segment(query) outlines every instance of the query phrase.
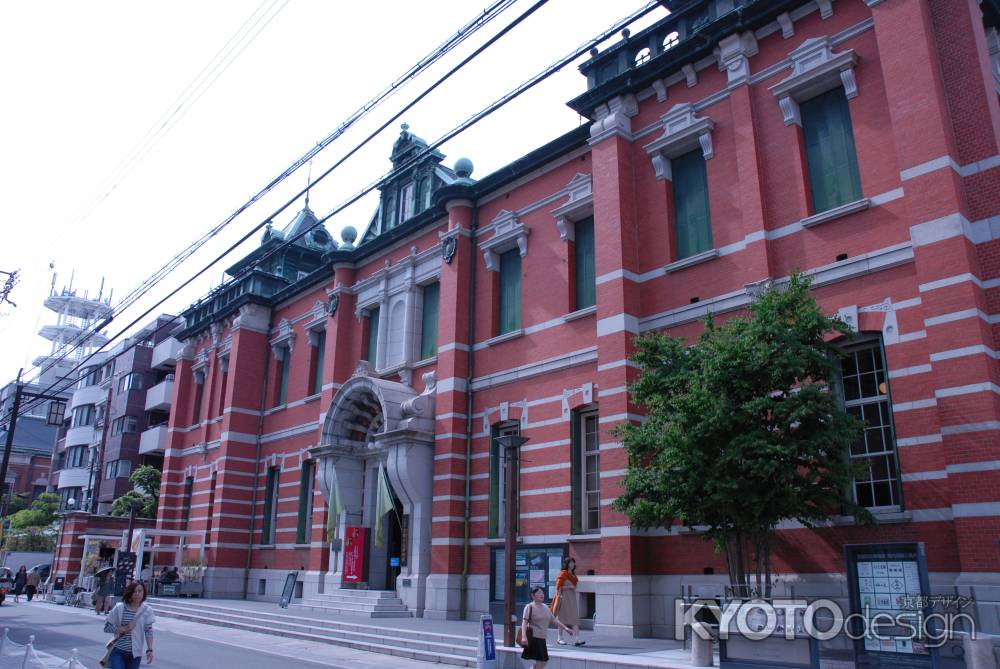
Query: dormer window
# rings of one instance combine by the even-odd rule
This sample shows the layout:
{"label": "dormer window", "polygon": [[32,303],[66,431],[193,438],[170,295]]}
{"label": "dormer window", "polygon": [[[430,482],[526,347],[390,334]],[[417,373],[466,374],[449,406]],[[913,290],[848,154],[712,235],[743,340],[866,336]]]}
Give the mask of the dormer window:
{"label": "dormer window", "polygon": [[406,221],[414,215],[414,206],[415,202],[414,197],[415,185],[413,181],[403,186],[400,191],[399,204],[399,216],[398,220],[400,224]]}

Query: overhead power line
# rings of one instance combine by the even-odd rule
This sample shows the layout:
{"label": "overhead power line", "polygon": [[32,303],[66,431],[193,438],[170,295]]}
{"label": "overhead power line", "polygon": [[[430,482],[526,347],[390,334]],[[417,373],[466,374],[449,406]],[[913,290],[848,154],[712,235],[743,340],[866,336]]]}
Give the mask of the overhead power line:
{"label": "overhead power line", "polygon": [[[276,247],[251,263],[234,277],[234,282],[264,262],[373,190],[381,183],[405,171],[446,142],[463,132],[524,93],[552,76],[594,47],[617,34],[621,29],[640,19],[659,7],[659,3],[653,0],[589,40],[496,100],[433,142],[401,165],[391,170],[299,233],[285,240]],[[247,240],[269,221],[269,216],[212,261],[151,307],[110,339],[108,344],[145,318],[171,297],[183,289]],[[158,328],[157,332],[172,326],[180,316],[175,316]],[[100,348],[70,371],[81,369],[100,350]],[[137,341],[110,358],[115,359],[137,345]],[[335,165],[321,175],[317,182],[331,173]],[[58,381],[49,386],[44,392],[48,393],[58,385]],[[63,390],[73,385],[77,379],[69,379],[70,383]],[[305,193],[304,189],[295,196],[295,200]],[[26,413],[30,406],[23,409]],[[537,5],[529,10],[537,9]]]}
{"label": "overhead power line", "polygon": [[[456,48],[479,30],[514,4],[517,0],[495,0],[442,43],[414,64],[381,91],[349,115],[339,126],[309,149],[221,222],[177,254],[163,266],[144,280],[112,308],[112,318],[131,306],[181,264],[229,225],[232,221],[265,196],[324,149],[345,133],[355,124],[412,80]],[[65,355],[52,360],[47,367],[40,370],[39,376],[79,347],[94,333],[105,327],[110,321],[98,323],[81,334],[70,346]],[[274,218],[301,196],[304,191],[300,191],[284,205],[270,215]],[[355,147],[355,152],[372,138]]]}

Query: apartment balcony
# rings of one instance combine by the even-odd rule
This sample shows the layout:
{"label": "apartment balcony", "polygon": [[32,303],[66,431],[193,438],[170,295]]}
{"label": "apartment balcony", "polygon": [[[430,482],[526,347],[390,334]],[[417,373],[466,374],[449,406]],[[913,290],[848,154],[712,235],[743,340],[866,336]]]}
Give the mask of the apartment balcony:
{"label": "apartment balcony", "polygon": [[78,446],[89,446],[95,441],[95,430],[93,425],[70,428],[67,432],[65,439],[65,447]]}
{"label": "apartment balcony", "polygon": [[70,488],[88,488],[90,483],[91,473],[89,467],[76,467],[60,470],[57,489]]}
{"label": "apartment balcony", "polygon": [[177,339],[170,337],[154,347],[151,358],[151,368],[164,370],[175,368],[183,346]]}
{"label": "apartment balcony", "polygon": [[89,404],[94,405],[100,404],[107,399],[107,390],[96,384],[88,387],[75,389],[68,404],[67,411],[72,412],[76,407]]}
{"label": "apartment balcony", "polygon": [[174,385],[174,375],[168,375],[165,380],[149,388],[146,393],[145,406],[145,411],[169,411],[172,404],[172,400]]}
{"label": "apartment balcony", "polygon": [[141,433],[140,437],[139,452],[140,455],[151,453],[165,453],[168,435],[168,426],[165,424],[150,428]]}

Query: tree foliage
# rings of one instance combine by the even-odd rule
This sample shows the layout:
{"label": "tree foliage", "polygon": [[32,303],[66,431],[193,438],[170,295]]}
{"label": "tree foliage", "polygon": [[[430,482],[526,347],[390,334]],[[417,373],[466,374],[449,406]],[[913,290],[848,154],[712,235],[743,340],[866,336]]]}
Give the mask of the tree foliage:
{"label": "tree foliage", "polygon": [[158,501],[162,475],[161,471],[150,465],[142,465],[132,472],[130,479],[135,488],[116,499],[112,505],[112,515],[119,516],[128,516],[134,506],[138,516],[148,518],[155,518],[157,513]]}
{"label": "tree foliage", "polygon": [[683,340],[656,333],[637,338],[634,359],[643,369],[630,391],[635,402],[647,408],[648,420],[640,425],[626,424],[617,429],[629,456],[623,495],[612,504],[639,528],[668,527],[677,524],[699,529],[726,555],[731,584],[738,596],[771,595],[771,532],[783,520],[796,520],[809,527],[846,512],[862,523],[872,523],[871,513],[855,504],[850,493],[855,470],[848,457],[850,444],[862,435],[862,423],[844,411],[829,382],[836,375],[837,351],[827,338],[832,334],[850,335],[848,327],[823,313],[809,292],[809,280],[795,274],[787,285],[768,288],[753,301],[746,316],[731,318],[719,326],[709,315],[698,343],[686,347]]}
{"label": "tree foliage", "polygon": [[55,534],[51,527],[28,527],[20,530],[12,530],[5,536],[4,550],[14,552],[52,552],[55,548]]}
{"label": "tree foliage", "polygon": [[7,507],[6,514],[10,516],[20,511],[28,508],[28,504],[27,500],[24,496],[15,494],[10,496]]}
{"label": "tree foliage", "polygon": [[45,527],[51,525],[55,519],[55,515],[58,510],[60,499],[56,493],[46,492],[41,494],[31,503],[31,508],[21,510],[9,517],[11,529],[23,529],[31,527]]}

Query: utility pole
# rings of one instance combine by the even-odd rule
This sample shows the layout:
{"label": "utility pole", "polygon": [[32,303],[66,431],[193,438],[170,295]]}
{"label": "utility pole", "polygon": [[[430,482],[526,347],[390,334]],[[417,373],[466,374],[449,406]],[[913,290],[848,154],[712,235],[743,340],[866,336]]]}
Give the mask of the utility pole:
{"label": "utility pole", "polygon": [[90,491],[91,498],[89,512],[96,515],[98,506],[98,497],[100,490],[102,477],[103,459],[106,446],[108,433],[110,429],[110,418],[113,382],[109,386],[102,425],[102,433],[99,450],[95,455],[96,465],[96,474],[93,478]]}
{"label": "utility pole", "polygon": [[515,593],[515,578],[516,550],[519,510],[517,503],[516,490],[517,465],[520,447],[529,440],[519,435],[505,435],[496,438],[497,445],[503,449],[505,464],[504,508],[504,533],[505,537],[504,572],[504,645],[512,648],[515,644],[515,632],[517,627]]}

